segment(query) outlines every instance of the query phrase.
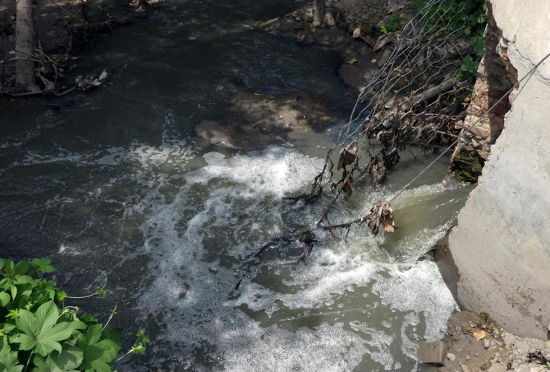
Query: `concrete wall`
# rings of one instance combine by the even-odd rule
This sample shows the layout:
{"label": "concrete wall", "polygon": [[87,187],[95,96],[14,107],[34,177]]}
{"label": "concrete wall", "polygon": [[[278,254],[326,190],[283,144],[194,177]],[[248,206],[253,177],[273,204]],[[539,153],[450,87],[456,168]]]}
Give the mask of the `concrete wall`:
{"label": "concrete wall", "polygon": [[[482,181],[458,216],[458,225],[449,235],[449,248],[459,272],[458,297],[466,309],[489,312],[506,330],[521,336],[546,338],[550,322],[550,57],[534,76],[521,84],[518,93],[506,118],[503,132],[491,149],[491,153],[483,171]],[[519,80],[523,78],[535,64],[550,52],[550,0],[489,0],[496,24],[501,33],[501,40],[497,50],[517,71]]]}

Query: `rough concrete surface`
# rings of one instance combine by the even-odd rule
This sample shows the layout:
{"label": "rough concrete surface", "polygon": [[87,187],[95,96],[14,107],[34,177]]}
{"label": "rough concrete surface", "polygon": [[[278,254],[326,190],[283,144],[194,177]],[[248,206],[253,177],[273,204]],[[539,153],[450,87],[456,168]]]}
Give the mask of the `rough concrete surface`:
{"label": "rough concrete surface", "polygon": [[[459,271],[458,298],[467,309],[478,312],[486,311],[508,331],[518,335],[547,339],[550,320],[550,58],[530,79],[521,83],[519,92],[505,121],[504,131],[493,147],[483,172],[483,180],[458,216],[458,226],[449,235],[449,248]],[[508,55],[511,64],[517,69],[519,80],[550,51],[550,3],[546,0],[490,0],[497,27],[503,32],[499,47],[501,55]]]}

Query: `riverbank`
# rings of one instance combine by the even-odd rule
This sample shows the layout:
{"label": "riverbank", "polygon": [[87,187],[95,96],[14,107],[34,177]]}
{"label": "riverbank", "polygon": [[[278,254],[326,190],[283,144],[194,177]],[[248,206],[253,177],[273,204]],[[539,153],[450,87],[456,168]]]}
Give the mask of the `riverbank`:
{"label": "riverbank", "polygon": [[[37,36],[39,40],[35,58],[38,75],[42,81],[38,81],[39,87],[45,95],[61,94],[74,86],[78,89],[83,90],[83,84],[77,84],[71,71],[82,62],[81,52],[87,45],[87,38],[94,34],[107,33],[113,33],[116,27],[129,24],[145,18],[149,15],[158,13],[162,0],[134,1],[129,4],[120,4],[115,2],[103,1],[89,3],[85,0],[38,0],[35,5],[35,24]],[[3,0],[0,3],[0,98],[4,94],[10,96],[26,96],[25,92],[18,93],[15,86],[15,51],[16,35],[15,31],[16,17],[15,1]],[[94,78],[86,76],[91,80],[100,76],[101,71],[89,71],[86,75],[96,74]]]}
{"label": "riverbank", "polygon": [[441,362],[445,365],[436,369],[440,372],[476,372],[480,371],[495,372],[511,371],[516,372],[548,372],[547,362],[550,362],[550,342],[537,339],[518,337],[506,331],[487,314],[478,314],[467,311],[463,311],[452,315],[447,324],[447,334],[443,341],[445,348]]}

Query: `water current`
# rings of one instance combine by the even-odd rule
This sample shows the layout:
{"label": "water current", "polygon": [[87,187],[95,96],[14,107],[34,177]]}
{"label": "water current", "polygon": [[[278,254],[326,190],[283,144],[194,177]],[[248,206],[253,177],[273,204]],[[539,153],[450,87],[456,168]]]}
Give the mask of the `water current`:
{"label": "water current", "polygon": [[[309,205],[282,199],[307,192],[344,120],[337,120],[326,130],[308,132],[288,137],[287,145],[251,152],[214,148],[196,138],[192,129],[202,120],[225,118],[225,103],[236,91],[245,90],[265,95],[302,91],[325,97],[336,118],[350,114],[342,98],[349,92],[336,73],[340,60],[339,54],[313,46],[299,46],[290,41],[252,30],[251,22],[286,14],[296,5],[291,0],[173,0],[149,20],[114,30],[113,34],[92,37],[80,65],[72,72],[110,69],[109,83],[93,92],[56,99],[9,102],[1,106],[0,147],[0,247],[3,255],[18,259],[49,256],[58,269],[55,280],[72,295],[84,294],[98,283],[97,269],[107,270],[107,298],[75,302],[105,321],[115,303],[119,311],[112,324],[124,328],[128,347],[136,330],[145,329],[153,341],[146,357],[134,357],[116,366],[119,371],[416,371],[415,342],[442,338],[447,318],[458,308],[433,262],[423,256],[452,224],[470,189],[442,181],[448,158],[437,164],[394,203],[398,231],[374,237],[366,228],[353,228],[346,239],[336,239],[319,232],[315,248],[305,261],[298,261],[305,247],[299,241],[284,242],[269,249],[259,261],[250,260],[262,245],[285,232],[315,225],[329,199]],[[385,188],[374,189],[367,180],[358,183],[351,201],[339,203],[331,217],[333,223],[366,214],[370,207],[398,190],[432,160],[416,150],[417,159],[407,155],[389,175]]]}

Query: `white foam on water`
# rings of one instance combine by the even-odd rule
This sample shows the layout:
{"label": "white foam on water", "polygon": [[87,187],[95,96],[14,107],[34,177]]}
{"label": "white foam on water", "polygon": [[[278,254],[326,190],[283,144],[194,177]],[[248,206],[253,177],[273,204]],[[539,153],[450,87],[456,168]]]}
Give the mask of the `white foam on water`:
{"label": "white foam on water", "polygon": [[[139,143],[84,153],[27,154],[16,166],[55,163],[69,163],[81,167],[116,167],[131,164],[131,172],[112,178],[108,183],[88,192],[90,200],[110,201],[105,195],[129,177],[138,185],[122,204],[121,237],[125,219],[137,213],[146,220],[139,227],[145,244],[124,256],[126,260],[145,253],[151,260],[143,283],[149,283],[136,294],[138,309],[145,319],[162,313],[162,329],[155,342],[167,346],[180,365],[186,365],[193,370],[215,370],[222,367],[229,371],[351,371],[360,366],[369,370],[396,370],[414,365],[416,338],[433,340],[443,336],[446,320],[456,306],[433,263],[427,261],[399,264],[381,247],[385,240],[384,234],[374,237],[365,229],[353,228],[346,240],[334,243],[327,232],[317,234],[319,242],[306,262],[298,265],[289,247],[273,248],[285,252],[258,265],[258,271],[242,272],[242,260],[254,254],[262,244],[286,232],[286,222],[289,218],[310,226],[319,216],[308,209],[293,208],[280,201],[281,197],[307,192],[315,175],[322,168],[323,160],[306,156],[295,150],[276,148],[228,157],[214,151],[204,155],[207,166],[185,174],[188,162],[198,153],[192,144],[180,139],[171,128],[174,118],[168,113],[161,146],[155,146]],[[444,230],[443,225],[435,229],[426,229],[402,241],[399,249],[420,252]],[[368,316],[383,306],[404,314],[384,321],[377,329]],[[403,196],[420,197],[446,191],[447,185],[437,184],[408,191]],[[202,349],[203,356],[220,361],[218,367],[203,367],[190,355],[202,345],[207,345],[209,352]],[[168,202],[160,191],[160,187],[177,178],[185,183]],[[386,191],[376,191],[353,215],[365,215],[373,199],[390,194]],[[426,333],[410,336],[419,322],[419,313],[426,319]],[[63,255],[79,254],[79,247],[62,244],[58,252]],[[357,302],[346,302],[348,297],[360,290],[370,290]],[[397,345],[409,362],[391,353]],[[57,197],[49,208],[69,201]],[[246,275],[238,292],[234,290],[236,281]],[[338,217],[346,221],[351,214],[341,210]],[[153,363],[161,363],[166,354],[165,349]],[[260,271],[266,272],[267,280],[258,280]],[[163,174],[164,167],[178,174]]]}
{"label": "white foam on water", "polygon": [[351,332],[345,331],[342,323],[331,326],[324,323],[313,330],[302,328],[293,333],[274,326],[263,329],[251,322],[245,327],[223,334],[220,340],[228,350],[224,356],[224,364],[225,370],[237,372],[252,371],[325,371],[329,372],[352,371],[354,367],[360,363],[364,354],[368,352],[367,343],[359,336]]}
{"label": "white foam on water", "polygon": [[427,260],[410,265],[399,265],[388,265],[386,269],[391,276],[391,280],[377,280],[373,287],[373,291],[377,292],[382,299],[383,303],[390,304],[392,308],[405,312],[413,310],[418,313],[423,312],[426,318],[426,331],[424,338],[428,341],[434,341],[441,338],[445,333],[447,321],[451,314],[458,309],[452,295],[443,281],[435,263]]}
{"label": "white foam on water", "polygon": [[[278,201],[281,197],[306,191],[316,173],[322,166],[322,160],[311,158],[289,149],[272,148],[262,151],[228,158],[218,153],[205,154],[206,166],[183,176],[186,183],[171,203],[151,202],[146,221],[141,227],[146,242],[143,249],[151,255],[150,267],[151,283],[139,296],[138,307],[145,315],[163,313],[163,324],[170,325],[161,331],[158,341],[178,345],[175,353],[181,364],[197,370],[203,368],[190,355],[202,345],[209,345],[210,357],[219,361],[229,371],[288,370],[317,371],[351,371],[362,363],[370,363],[367,368],[392,370],[414,366],[413,341],[407,335],[418,322],[418,314],[424,313],[426,332],[417,338],[435,339],[443,336],[446,320],[456,306],[435,265],[429,261],[407,264],[394,264],[391,256],[379,248],[385,236],[374,237],[365,230],[353,229],[347,241],[332,242],[328,234],[318,234],[319,242],[305,264],[296,265],[296,259],[282,254],[258,265],[258,271],[247,272],[238,293],[233,288],[241,275],[242,259],[254,254],[260,245],[285,232],[285,219],[304,211],[290,209]],[[369,314],[382,305],[404,314],[405,322],[397,326],[398,335],[383,325],[378,330],[369,324]],[[374,298],[350,307],[344,299],[358,289],[371,287]],[[396,342],[410,360],[408,366],[396,361],[390,350]],[[256,280],[259,272],[267,272],[267,280]],[[410,249],[419,249],[417,240],[412,239]],[[303,221],[315,221],[314,217],[303,215]],[[191,209],[193,214],[185,217],[183,211]],[[424,188],[422,192],[429,194],[430,188]]]}

